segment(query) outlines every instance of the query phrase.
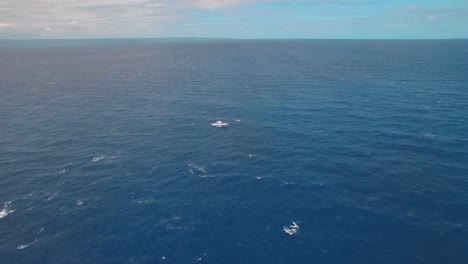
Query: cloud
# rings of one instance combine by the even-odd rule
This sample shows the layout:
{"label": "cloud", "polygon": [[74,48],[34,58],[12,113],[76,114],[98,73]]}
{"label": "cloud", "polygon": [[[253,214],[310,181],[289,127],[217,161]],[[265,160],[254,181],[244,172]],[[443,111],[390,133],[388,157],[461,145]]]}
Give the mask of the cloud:
{"label": "cloud", "polygon": [[156,30],[166,22],[183,18],[185,12],[190,9],[213,10],[243,5],[255,2],[251,0],[172,0],[82,0],[78,1],[74,0],[2,0],[0,4],[0,37],[17,37],[21,38],[36,37],[107,37],[136,34],[140,32],[148,32]]}
{"label": "cloud", "polygon": [[[0,21],[3,29],[0,33],[0,37],[34,38],[63,37],[111,37],[138,31],[143,31],[150,26],[154,28],[166,21],[175,19],[175,12],[168,11],[164,2],[145,0],[83,0],[79,1],[65,0],[5,0],[0,2]],[[14,27],[6,25],[16,25]]]}
{"label": "cloud", "polygon": [[[309,28],[322,28],[327,24],[339,24],[339,28],[350,28],[354,25],[348,21],[364,21],[389,19],[391,23],[397,22],[402,24],[414,21],[430,21],[435,24],[447,19],[466,19],[468,13],[466,8],[444,7],[428,7],[413,5],[398,8],[398,3],[391,3],[381,0],[183,0],[0,0],[0,38],[91,38],[114,37],[155,37],[178,36],[225,36],[235,30],[241,34],[252,34],[256,36],[265,31],[276,32],[276,27],[296,32],[305,31]],[[312,20],[317,23],[310,24]],[[359,26],[365,24],[360,22]]]}
{"label": "cloud", "polygon": [[456,20],[462,18],[468,18],[468,11],[467,7],[462,8],[453,6],[449,6],[447,5],[434,7],[434,6],[413,5],[409,5],[398,9],[393,13],[397,20],[402,23],[409,22],[413,21],[419,23],[423,21],[451,20]]}
{"label": "cloud", "polygon": [[5,28],[9,28],[14,27],[14,25],[6,23],[0,23],[0,29]]}
{"label": "cloud", "polygon": [[230,7],[240,6],[246,4],[254,2],[255,1],[247,0],[194,0],[196,1],[188,2],[188,4],[199,8],[211,10],[220,9]]}

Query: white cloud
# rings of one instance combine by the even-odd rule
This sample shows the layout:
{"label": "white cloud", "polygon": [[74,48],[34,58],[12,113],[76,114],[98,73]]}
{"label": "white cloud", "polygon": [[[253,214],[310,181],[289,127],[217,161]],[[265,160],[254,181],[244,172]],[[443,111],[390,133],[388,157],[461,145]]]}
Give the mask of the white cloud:
{"label": "white cloud", "polygon": [[9,28],[14,27],[14,25],[6,23],[0,23],[0,29],[5,28]]}
{"label": "white cloud", "polygon": [[[369,5],[376,5],[375,9],[383,16],[390,13],[387,23],[393,23],[404,25],[418,21],[429,21],[433,24],[449,19],[466,19],[468,13],[466,8],[460,9],[453,7],[437,7],[429,8],[422,5],[410,5],[403,7],[393,4],[393,8],[383,7],[384,0],[220,0],[0,0],[0,38],[78,38],[125,37],[204,36],[230,36],[232,29],[238,29],[239,35],[245,35],[247,27],[253,32],[255,27],[260,34],[266,30],[277,32],[279,27],[289,25],[288,30],[305,30],[310,26],[321,27],[330,21],[339,21],[352,18],[362,19],[370,14],[369,8],[359,8]],[[297,21],[310,21],[310,18],[323,18],[322,25],[293,24]],[[342,22],[336,22],[342,27],[348,27]],[[247,8],[258,4],[260,8]],[[359,10],[368,10],[361,14]]]}
{"label": "white cloud", "polygon": [[211,10],[230,7],[237,6],[254,2],[254,1],[250,0],[194,0],[196,1],[192,1],[188,2],[189,4],[199,8]]}
{"label": "white cloud", "polygon": [[122,33],[141,32],[147,30],[141,25],[146,25],[155,28],[167,21],[175,19],[178,13],[166,8],[165,1],[143,0],[83,0],[79,1],[71,0],[2,0],[0,4],[0,37],[26,38],[61,37],[112,37]]}
{"label": "white cloud", "polygon": [[1,0],[0,5],[0,18],[4,21],[0,22],[0,37],[28,38],[57,37],[113,37],[119,34],[134,35],[143,34],[163,28],[165,23],[182,19],[187,19],[187,11],[196,10],[214,10],[240,6],[268,0]]}

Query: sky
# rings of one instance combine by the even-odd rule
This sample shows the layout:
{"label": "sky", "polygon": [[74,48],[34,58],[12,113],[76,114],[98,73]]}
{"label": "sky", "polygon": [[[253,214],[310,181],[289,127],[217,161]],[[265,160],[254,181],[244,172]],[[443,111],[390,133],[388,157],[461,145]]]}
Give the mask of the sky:
{"label": "sky", "polygon": [[78,0],[0,0],[0,39],[50,39],[103,38],[159,38],[182,37],[232,38],[254,38],[372,39],[468,38],[468,0],[305,0]]}

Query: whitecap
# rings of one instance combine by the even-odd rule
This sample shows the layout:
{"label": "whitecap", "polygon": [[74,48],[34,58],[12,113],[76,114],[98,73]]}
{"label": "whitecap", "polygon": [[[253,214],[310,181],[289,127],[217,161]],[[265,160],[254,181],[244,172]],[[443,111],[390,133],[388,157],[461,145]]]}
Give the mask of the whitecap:
{"label": "whitecap", "polygon": [[166,228],[167,231],[180,230],[184,229],[184,226],[180,225],[176,225],[168,224],[167,223]]}
{"label": "whitecap", "polygon": [[33,195],[33,193],[29,193],[29,194],[23,197],[22,196],[22,200],[25,200],[29,198]]}
{"label": "whitecap", "polygon": [[26,244],[20,245],[17,246],[18,251],[19,250],[22,250],[27,248],[31,246],[33,244],[37,242],[38,240],[36,237],[35,240],[32,242]]}
{"label": "whitecap", "polygon": [[165,226],[165,230],[169,231],[186,230],[190,229],[193,225],[193,223],[185,223],[181,216],[175,215],[169,218],[162,219],[157,225],[163,224]]}
{"label": "whitecap", "polygon": [[199,177],[203,178],[214,178],[217,176],[213,175],[203,175]]}
{"label": "whitecap", "polygon": [[79,206],[83,205],[83,201],[81,200],[77,200],[76,203],[77,206]]}
{"label": "whitecap", "polygon": [[15,152],[18,150],[16,148],[8,147],[7,151],[10,152]]}
{"label": "whitecap", "polygon": [[63,174],[67,172],[67,170],[65,168],[63,169],[57,173],[62,174]]}
{"label": "whitecap", "polygon": [[436,137],[437,136],[431,133],[421,133],[422,136],[429,139],[435,139]]}
{"label": "whitecap", "polygon": [[171,219],[175,221],[180,221],[182,218],[179,216],[173,216]]}
{"label": "whitecap", "polygon": [[4,218],[15,211],[14,209],[10,209],[11,201],[7,201],[9,202],[5,202],[2,210],[0,210],[0,219]]}
{"label": "whitecap", "polygon": [[105,160],[116,159],[120,156],[117,155],[111,156],[100,155],[95,157],[92,160],[93,163],[100,162],[98,161]]}
{"label": "whitecap", "polygon": [[197,258],[197,261],[202,261],[203,259],[203,257],[207,256],[207,255],[206,251],[205,254],[204,252],[202,256]]}
{"label": "whitecap", "polygon": [[153,198],[147,198],[149,199],[138,200],[137,203],[140,204],[151,204],[155,202],[155,199]]}
{"label": "whitecap", "polygon": [[263,177],[256,177],[257,180],[259,180],[263,179]]}
{"label": "whitecap", "polygon": [[19,250],[25,249],[26,248],[30,246],[32,244],[23,244],[25,245],[20,245],[16,248]]}
{"label": "whitecap", "polygon": [[50,201],[58,194],[58,193],[59,192],[56,192],[51,195],[45,200]]}
{"label": "whitecap", "polygon": [[193,163],[189,163],[191,164],[188,164],[189,168],[189,171],[193,174],[195,174],[195,172],[206,174],[207,174],[207,172],[205,166],[201,166]]}
{"label": "whitecap", "polygon": [[294,221],[292,221],[292,224],[288,226],[284,226],[283,229],[284,232],[290,235],[294,235],[298,233],[299,232],[299,228],[300,228],[298,224]]}
{"label": "whitecap", "polygon": [[92,162],[95,163],[100,161],[101,160],[105,159],[107,157],[103,155],[99,155],[101,156],[97,156],[92,159]]}
{"label": "whitecap", "polygon": [[371,196],[366,199],[368,202],[373,202],[378,200],[381,198],[378,196]]}

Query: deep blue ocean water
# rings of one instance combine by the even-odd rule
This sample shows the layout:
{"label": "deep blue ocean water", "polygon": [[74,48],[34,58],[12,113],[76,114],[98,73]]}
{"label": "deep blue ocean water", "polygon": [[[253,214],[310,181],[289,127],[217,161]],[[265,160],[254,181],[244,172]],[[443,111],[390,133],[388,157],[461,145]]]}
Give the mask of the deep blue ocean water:
{"label": "deep blue ocean water", "polygon": [[[184,41],[122,40],[108,41],[2,42],[0,49],[0,263],[279,263],[461,263],[468,263],[468,41],[224,41],[188,40]],[[228,129],[212,128],[210,123],[219,119],[230,122]],[[284,230],[294,221],[299,227],[297,234],[289,235]]]}

